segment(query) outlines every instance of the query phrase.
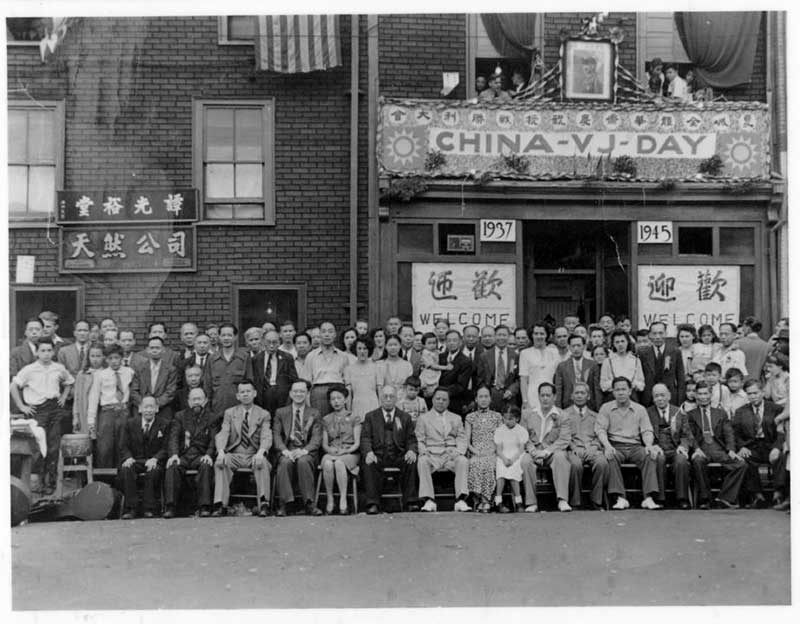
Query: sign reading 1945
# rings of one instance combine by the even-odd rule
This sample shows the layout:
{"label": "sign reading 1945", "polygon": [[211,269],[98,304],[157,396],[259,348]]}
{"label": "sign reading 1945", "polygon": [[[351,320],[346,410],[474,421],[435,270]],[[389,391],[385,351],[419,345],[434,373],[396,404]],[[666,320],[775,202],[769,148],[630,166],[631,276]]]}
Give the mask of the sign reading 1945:
{"label": "sign reading 1945", "polygon": [[516,242],[516,229],[514,220],[482,219],[480,222],[480,242]]}
{"label": "sign reading 1945", "polygon": [[198,205],[196,188],[171,188],[169,189],[136,189],[124,191],[104,190],[78,191],[59,191],[57,195],[58,203],[58,223],[62,224],[167,222],[196,221],[198,217]]}
{"label": "sign reading 1945", "polygon": [[637,243],[641,244],[668,243],[672,243],[673,239],[673,229],[672,222],[650,221],[637,221]]}

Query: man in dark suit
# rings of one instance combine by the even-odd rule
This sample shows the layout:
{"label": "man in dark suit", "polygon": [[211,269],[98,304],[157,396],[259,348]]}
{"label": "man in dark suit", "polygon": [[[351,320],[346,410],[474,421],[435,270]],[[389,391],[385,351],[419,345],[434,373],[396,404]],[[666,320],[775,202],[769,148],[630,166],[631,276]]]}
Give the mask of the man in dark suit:
{"label": "man in dark suit", "polygon": [[403,503],[408,511],[419,511],[416,502],[418,492],[417,453],[417,443],[414,424],[409,414],[396,408],[396,389],[389,384],[381,389],[381,407],[366,414],[362,428],[360,442],[367,509],[367,514],[372,515],[377,514],[384,486],[384,467],[397,467],[400,471],[400,484]]}
{"label": "man in dark suit", "polygon": [[727,472],[718,496],[713,502],[713,507],[726,508],[737,508],[739,493],[747,473],[747,463],[736,453],[733,427],[723,409],[711,407],[711,388],[703,380],[696,385],[696,400],[698,407],[688,413],[689,423],[693,438],[692,445],[695,449],[691,457],[692,468],[698,489],[698,508],[709,509],[710,497],[708,463],[713,462],[721,463],[723,469]]}
{"label": "man in dark suit", "polygon": [[461,352],[461,334],[455,330],[449,330],[446,335],[446,351],[440,354],[440,365],[452,364],[452,370],[442,372],[440,377],[439,386],[447,389],[450,397],[449,408],[452,412],[464,417],[464,409],[471,402],[471,398],[468,387],[473,375],[473,365],[469,358]]}
{"label": "man in dark suit", "polygon": [[479,375],[478,387],[484,385],[490,389],[491,397],[490,409],[503,413],[511,405],[519,405],[518,353],[507,345],[510,335],[510,329],[504,325],[500,325],[494,329],[494,346],[484,350],[479,359],[478,367]]}
{"label": "man in dark suit", "polygon": [[209,517],[211,513],[213,470],[213,459],[215,455],[215,436],[218,430],[219,420],[209,408],[205,393],[200,387],[191,391],[189,395],[189,409],[179,412],[171,425],[168,447],[168,460],[164,487],[166,508],[164,518],[173,518],[184,478],[187,470],[197,470],[197,501],[200,517]]}
{"label": "man in dark suit", "polygon": [[659,489],[659,504],[665,504],[665,483],[667,463],[671,463],[675,484],[676,497],[679,508],[684,510],[689,509],[689,483],[690,469],[689,454],[692,448],[692,439],[688,419],[680,409],[670,403],[670,393],[665,385],[659,383],[654,386],[652,391],[654,404],[647,409],[655,437],[655,442],[663,452],[657,456],[657,474]]}
{"label": "man in dark suit", "polygon": [[[592,376],[592,371],[598,365],[593,360],[584,356],[586,339],[581,335],[572,334],[568,339],[569,358],[559,363],[555,371],[556,406],[561,409],[565,409],[571,405],[574,386],[577,380],[588,384]],[[595,410],[600,406],[589,406]]]}
{"label": "man in dark suit", "polygon": [[164,473],[164,464],[167,458],[168,425],[163,419],[156,417],[157,405],[155,398],[151,396],[144,396],[139,407],[139,416],[132,416],[121,428],[117,443],[117,454],[121,462],[118,474],[125,499],[125,507],[122,519],[131,519],[136,516],[139,499],[136,484],[137,474],[144,474],[143,501],[144,518],[153,518],[160,510],[159,500],[162,480]]}
{"label": "man in dark suit", "polygon": [[258,353],[251,361],[252,373],[250,377],[254,382],[258,394],[256,404],[265,409],[272,415],[276,413],[277,409],[286,405],[289,401],[289,392],[293,383],[298,380],[297,372],[293,357],[289,354],[279,349],[280,343],[280,337],[277,331],[268,331],[264,336],[265,350]]}
{"label": "man in dark suit", "polygon": [[210,357],[210,349],[211,345],[209,336],[204,333],[199,333],[194,340],[194,348],[190,356],[181,360],[181,364],[184,371],[190,367],[197,366],[204,372]]}
{"label": "man in dark suit", "polygon": [[176,394],[178,381],[176,369],[163,359],[163,341],[158,335],[149,339],[147,349],[148,361],[134,369],[134,374],[130,388],[130,397],[134,406],[138,408],[143,397],[149,395],[155,397],[158,405],[158,415],[167,422],[171,422],[173,416],[172,403]]}
{"label": "man in dark suit", "polygon": [[418,376],[419,372],[421,355],[419,351],[416,351],[413,347],[415,333],[413,327],[409,325],[403,325],[400,329],[398,335],[401,341],[401,350],[399,357],[408,361],[412,366],[413,374]]}
{"label": "man in dark suit", "polygon": [[286,505],[294,500],[293,482],[297,482],[307,515],[322,516],[322,511],[314,505],[315,491],[314,477],[319,460],[319,451],[322,440],[322,431],[321,418],[318,410],[306,405],[310,383],[304,380],[299,380],[292,384],[290,391],[291,405],[277,409],[273,422],[273,444],[276,452],[279,453],[276,478],[276,488],[279,500],[276,516],[283,517],[287,514]]}
{"label": "man in dark suit", "polygon": [[120,346],[123,348],[123,360],[122,365],[130,368],[134,370],[141,365],[146,363],[148,358],[140,352],[134,352],[133,349],[135,346],[135,333],[131,330],[120,330],[118,336]]}
{"label": "man in dark suit", "polygon": [[784,410],[772,402],[765,400],[762,386],[760,380],[750,379],[743,385],[749,400],[748,404],[736,410],[732,422],[736,447],[740,456],[746,461],[748,468],[745,487],[753,499],[750,505],[759,509],[767,506],[759,473],[759,465],[768,463],[772,465],[774,484],[773,504],[780,504],[787,493],[786,457],[783,452],[784,434],[778,432],[775,418]]}
{"label": "man in dark suit", "polygon": [[176,366],[179,358],[179,353],[168,346],[166,326],[163,322],[157,321],[156,322],[150,323],[148,327],[148,340],[153,337],[157,337],[161,338],[163,346],[162,359],[166,363],[171,367]]}
{"label": "man in dark suit", "polygon": [[665,344],[666,328],[665,323],[659,321],[651,324],[649,330],[650,346],[639,348],[638,353],[640,358],[645,379],[645,388],[640,395],[641,403],[646,407],[653,404],[652,389],[655,384],[662,383],[667,387],[676,404],[680,404],[684,399],[685,373],[682,356],[678,347],[669,347]]}
{"label": "man in dark suit", "polygon": [[10,378],[12,378],[25,366],[32,363],[37,360],[36,351],[36,342],[42,333],[42,322],[37,318],[31,318],[26,323],[24,338],[23,342],[12,349],[10,356]]}

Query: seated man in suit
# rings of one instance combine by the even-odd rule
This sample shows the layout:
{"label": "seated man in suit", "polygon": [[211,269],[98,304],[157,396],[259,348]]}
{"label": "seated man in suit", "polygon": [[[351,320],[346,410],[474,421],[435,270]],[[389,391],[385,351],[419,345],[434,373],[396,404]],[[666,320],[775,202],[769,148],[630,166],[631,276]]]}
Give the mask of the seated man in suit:
{"label": "seated man in suit", "polygon": [[252,361],[252,377],[258,394],[256,404],[265,409],[271,414],[275,414],[278,408],[288,405],[289,399],[289,392],[293,383],[298,380],[297,371],[291,355],[279,349],[280,339],[278,332],[272,330],[265,333],[263,339],[265,349],[255,355]]}
{"label": "seated man in suit", "polygon": [[626,492],[622,476],[620,464],[629,461],[638,465],[642,478],[643,508],[652,510],[662,508],[652,499],[659,491],[657,472],[657,457],[662,451],[656,444],[652,425],[645,409],[641,405],[630,400],[632,385],[627,377],[615,377],[612,383],[613,401],[603,404],[598,414],[596,426],[597,435],[603,446],[610,468],[608,493],[617,495],[617,499],[612,508],[616,510],[626,510],[630,505],[625,496]]}
{"label": "seated man in suit", "polygon": [[445,388],[449,394],[449,408],[451,412],[463,417],[465,408],[471,402],[472,398],[468,388],[473,375],[474,367],[471,360],[463,353],[461,335],[457,330],[450,330],[446,332],[445,345],[445,352],[440,354],[439,363],[444,366],[452,363],[453,369],[442,371],[439,382],[439,386]]}
{"label": "seated man in suit", "polygon": [[752,378],[744,384],[749,403],[735,411],[732,424],[738,455],[746,461],[748,468],[745,486],[748,492],[752,497],[751,506],[762,509],[768,505],[764,497],[759,470],[759,465],[768,463],[772,465],[774,484],[773,505],[779,505],[788,494],[786,468],[786,457],[783,451],[785,435],[779,432],[775,420],[784,409],[770,401],[765,400],[761,382]]}
{"label": "seated man in suit", "polygon": [[400,482],[403,504],[408,511],[418,511],[419,507],[415,503],[417,496],[417,442],[414,425],[409,414],[396,408],[397,392],[393,386],[387,385],[381,389],[381,408],[369,412],[365,415],[360,438],[361,455],[364,459],[363,464],[364,487],[366,494],[367,514],[372,515],[379,513],[379,505],[384,485],[384,467],[397,467],[400,471]]}
{"label": "seated man in suit", "polygon": [[[439,471],[455,472],[455,486],[456,502],[453,510],[461,512],[470,510],[466,500],[469,494],[467,481],[469,464],[465,455],[467,448],[466,434],[461,417],[448,410],[450,395],[446,388],[438,387],[433,394],[432,400],[433,408],[418,418],[415,431],[419,453],[417,460],[417,468],[420,482],[419,491],[419,499],[425,501],[421,511],[430,512],[437,510],[431,473]],[[457,354],[468,362],[463,354]],[[449,343],[451,334],[447,334]]]}
{"label": "seated man in suit", "polygon": [[502,413],[511,405],[518,405],[519,401],[518,353],[507,345],[511,334],[510,329],[504,325],[499,325],[494,329],[492,334],[494,345],[483,352],[479,368],[483,376],[478,381],[477,387],[484,385],[490,389],[491,397],[490,409]]}
{"label": "seated man in suit", "polygon": [[696,400],[698,407],[688,414],[695,449],[691,457],[693,471],[698,490],[698,508],[709,509],[710,497],[708,462],[719,462],[727,473],[718,496],[712,503],[715,508],[738,508],[738,501],[740,490],[747,475],[747,463],[736,453],[733,427],[724,410],[711,406],[711,390],[706,382],[698,382],[696,386]]}
{"label": "seated man in suit", "polygon": [[303,379],[293,383],[290,390],[291,404],[278,409],[273,420],[273,446],[279,454],[276,478],[276,487],[279,500],[276,516],[283,517],[287,514],[286,505],[294,500],[293,482],[297,482],[307,515],[320,516],[323,512],[313,504],[315,493],[315,471],[319,462],[319,451],[322,440],[322,425],[319,410],[305,405],[311,384]]}
{"label": "seated man in suit", "polygon": [[269,515],[270,476],[271,468],[266,456],[272,445],[271,417],[268,412],[254,404],[256,393],[254,383],[249,380],[242,380],[237,387],[238,405],[225,410],[221,427],[215,441],[217,456],[214,466],[215,472],[214,507],[213,516],[221,516],[226,514],[230,495],[230,485],[234,472],[240,468],[252,468],[256,485],[257,503],[255,510],[261,518]]}
{"label": "seated man in suit", "polygon": [[134,406],[138,408],[144,395],[155,396],[159,409],[158,415],[169,422],[173,419],[172,405],[177,389],[177,371],[172,364],[163,358],[164,350],[164,343],[162,338],[155,336],[148,340],[147,353],[148,358],[147,363],[141,365],[135,369],[132,381],[130,385],[130,398]]}
{"label": "seated man in suit", "polygon": [[184,372],[184,379],[181,388],[176,392],[176,396],[172,406],[175,412],[181,411],[188,408],[188,398],[191,391],[196,388],[202,388],[207,394],[207,390],[204,385],[204,375],[202,369],[198,366],[193,365],[186,368]]}
{"label": "seated man in suit", "polygon": [[665,342],[666,330],[665,323],[658,321],[651,324],[649,330],[650,346],[642,347],[637,350],[640,359],[645,380],[645,388],[640,397],[642,406],[649,407],[653,402],[652,390],[655,384],[662,383],[667,387],[676,404],[680,404],[684,398],[685,373],[682,355],[678,347],[668,347]]}
{"label": "seated man in suit", "polygon": [[568,339],[568,347],[570,355],[566,360],[560,362],[556,368],[555,377],[556,398],[555,405],[560,409],[565,409],[572,404],[573,389],[576,382],[589,383],[593,370],[597,365],[593,360],[584,356],[586,340],[582,335],[573,334]]}
{"label": "seated man in suit", "polygon": [[574,508],[580,506],[584,464],[590,464],[592,471],[592,488],[590,496],[592,508],[596,510],[603,510],[603,495],[608,483],[609,465],[595,430],[597,413],[592,410],[588,404],[590,389],[586,382],[578,381],[573,385],[571,405],[562,412],[562,428],[570,430],[570,440],[568,457],[571,466],[570,475],[570,506]]}
{"label": "seated man in suit", "polygon": [[663,505],[665,501],[666,462],[671,462],[674,476],[676,497],[679,508],[683,510],[689,509],[689,478],[690,470],[689,455],[692,448],[692,439],[687,416],[675,405],[670,404],[671,395],[665,384],[657,383],[652,390],[654,405],[646,409],[656,438],[656,443],[663,452],[657,456],[657,473],[659,488],[658,502]]}
{"label": "seated man in suit", "polygon": [[200,517],[207,517],[211,515],[213,467],[213,458],[215,454],[215,437],[218,427],[218,419],[209,408],[205,393],[200,387],[191,391],[189,395],[189,408],[177,414],[170,427],[167,468],[164,487],[166,508],[163,518],[174,518],[184,477],[187,470],[197,470],[197,500]]}
{"label": "seated man in suit", "polygon": [[521,425],[529,432],[529,440],[521,460],[524,484],[526,512],[531,513],[538,511],[538,504],[536,495],[537,467],[550,467],[557,498],[559,511],[566,512],[572,511],[569,504],[570,464],[567,456],[571,435],[571,429],[564,423],[561,411],[554,405],[555,395],[555,386],[549,382],[542,382],[538,388],[538,398],[536,407],[523,410]]}
{"label": "seated man in suit", "polygon": [[144,474],[143,500],[144,517],[151,518],[159,513],[161,484],[164,473],[164,464],[167,458],[168,424],[162,419],[156,417],[157,405],[155,398],[151,396],[144,396],[139,407],[139,416],[131,416],[120,430],[117,453],[121,462],[118,475],[125,498],[125,507],[122,519],[131,519],[136,516],[139,499],[136,483],[137,475]]}

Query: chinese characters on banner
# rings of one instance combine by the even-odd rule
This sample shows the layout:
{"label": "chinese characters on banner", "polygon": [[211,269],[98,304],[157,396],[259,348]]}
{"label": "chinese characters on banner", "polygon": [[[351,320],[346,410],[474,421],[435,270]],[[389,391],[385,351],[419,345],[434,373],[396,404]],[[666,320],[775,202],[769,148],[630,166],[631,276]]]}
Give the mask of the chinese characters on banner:
{"label": "chinese characters on banner", "polygon": [[61,228],[61,272],[110,273],[165,271],[195,271],[195,230],[193,226],[173,227],[165,225],[118,227],[112,224],[98,226]]}
{"label": "chinese characters on banner", "polygon": [[197,210],[198,203],[196,190],[191,188],[159,189],[120,191],[58,191],[58,223],[63,224],[72,224],[118,222],[157,222],[196,221],[198,217]]}
{"label": "chinese characters on banner", "polygon": [[718,333],[720,323],[728,322],[738,323],[740,315],[740,270],[738,266],[711,266],[707,265],[687,266],[638,266],[638,313],[637,326],[647,328],[652,322],[661,321],[667,323],[667,335],[675,338],[677,325],[690,324],[696,326],[711,324]]}
{"label": "chinese characters on banner", "polygon": [[467,325],[472,324],[482,327],[488,325],[506,324],[512,327],[516,327],[516,282],[515,265],[475,263],[464,264],[434,263],[413,263],[412,268],[412,306],[414,326],[424,331],[432,331],[437,320],[443,318],[449,321],[451,327],[460,331]]}

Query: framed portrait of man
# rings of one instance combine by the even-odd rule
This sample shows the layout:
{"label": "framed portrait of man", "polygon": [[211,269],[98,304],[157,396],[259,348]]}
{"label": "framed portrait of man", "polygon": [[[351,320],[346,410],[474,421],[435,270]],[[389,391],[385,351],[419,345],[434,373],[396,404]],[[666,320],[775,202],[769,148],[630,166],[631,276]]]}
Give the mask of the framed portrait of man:
{"label": "framed portrait of man", "polygon": [[611,41],[591,41],[580,39],[570,39],[565,42],[562,63],[562,86],[565,98],[571,100],[612,101],[614,92],[614,75],[615,49]]}

